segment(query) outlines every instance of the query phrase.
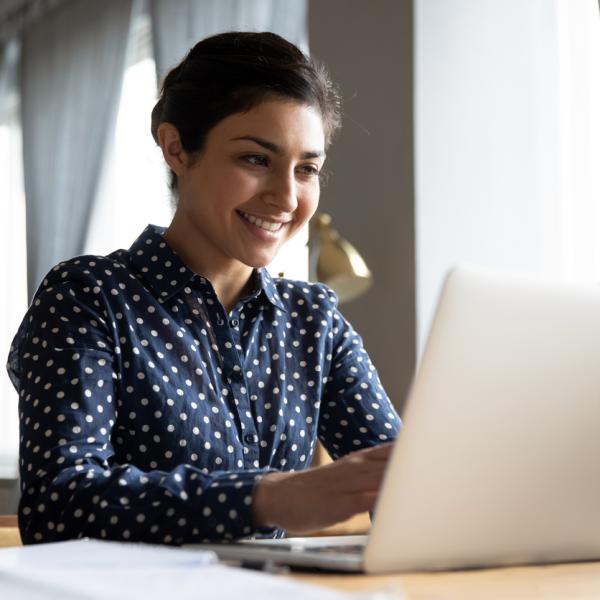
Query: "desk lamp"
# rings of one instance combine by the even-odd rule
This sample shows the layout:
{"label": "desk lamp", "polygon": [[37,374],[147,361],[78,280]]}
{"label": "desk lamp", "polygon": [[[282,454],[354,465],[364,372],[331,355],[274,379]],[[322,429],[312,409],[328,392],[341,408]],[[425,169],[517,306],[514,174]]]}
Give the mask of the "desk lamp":
{"label": "desk lamp", "polygon": [[364,293],[371,287],[373,280],[372,274],[358,251],[331,226],[332,217],[325,213],[316,213],[310,222],[309,245],[309,271],[310,279],[324,283],[333,289],[339,297],[340,303],[351,301]]}

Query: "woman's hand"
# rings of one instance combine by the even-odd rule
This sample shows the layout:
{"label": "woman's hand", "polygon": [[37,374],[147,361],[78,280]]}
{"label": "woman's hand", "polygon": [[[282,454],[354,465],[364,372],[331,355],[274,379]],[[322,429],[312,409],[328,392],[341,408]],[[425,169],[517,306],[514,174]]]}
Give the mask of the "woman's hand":
{"label": "woman's hand", "polygon": [[357,513],[373,510],[388,459],[393,448],[393,443],[387,443],[374,447],[354,452],[332,463],[303,471],[270,473],[264,476],[256,486],[253,501],[254,522],[257,527],[269,527],[276,526],[295,533],[305,533],[323,528],[346,519]]}

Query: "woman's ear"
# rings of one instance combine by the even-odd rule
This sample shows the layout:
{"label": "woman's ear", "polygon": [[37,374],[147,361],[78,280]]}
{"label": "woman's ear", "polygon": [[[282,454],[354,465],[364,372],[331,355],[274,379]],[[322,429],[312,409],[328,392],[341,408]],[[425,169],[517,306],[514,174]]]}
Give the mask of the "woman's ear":
{"label": "woman's ear", "polygon": [[187,154],[183,148],[179,132],[175,126],[170,123],[164,122],[158,126],[157,133],[158,142],[161,148],[164,159],[171,170],[175,173],[177,177],[181,177],[188,165],[188,158]]}

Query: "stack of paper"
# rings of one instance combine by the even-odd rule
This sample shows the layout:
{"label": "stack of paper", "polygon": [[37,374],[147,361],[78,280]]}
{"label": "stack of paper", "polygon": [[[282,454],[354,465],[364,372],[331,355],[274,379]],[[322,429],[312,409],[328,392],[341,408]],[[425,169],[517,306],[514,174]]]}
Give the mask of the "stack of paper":
{"label": "stack of paper", "polygon": [[273,598],[291,600],[343,600],[374,597],[366,595],[357,596],[296,582],[283,577],[219,565],[214,553],[142,544],[110,542],[94,540],[80,540],[14,548],[0,549],[0,598],[8,600],[129,600],[140,598],[147,600],[228,600],[234,598],[256,597],[266,600]]}

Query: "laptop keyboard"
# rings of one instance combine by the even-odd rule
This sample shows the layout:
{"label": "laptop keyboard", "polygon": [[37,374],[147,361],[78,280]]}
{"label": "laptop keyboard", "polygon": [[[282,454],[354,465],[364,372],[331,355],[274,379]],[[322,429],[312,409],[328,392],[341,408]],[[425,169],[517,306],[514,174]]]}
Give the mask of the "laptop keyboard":
{"label": "laptop keyboard", "polygon": [[331,545],[310,547],[307,551],[313,552],[317,552],[321,553],[328,552],[333,552],[338,554],[361,555],[365,549],[365,545],[360,544],[358,545]]}
{"label": "laptop keyboard", "polygon": [[355,556],[360,556],[364,553],[367,541],[367,536],[352,536],[358,539],[352,540],[336,539],[334,536],[327,539],[315,537],[316,538],[300,538],[258,539],[249,539],[241,540],[241,545],[250,545],[256,548],[268,548],[272,550],[276,550],[293,553],[298,553],[302,552],[324,554],[334,553],[338,555]]}

